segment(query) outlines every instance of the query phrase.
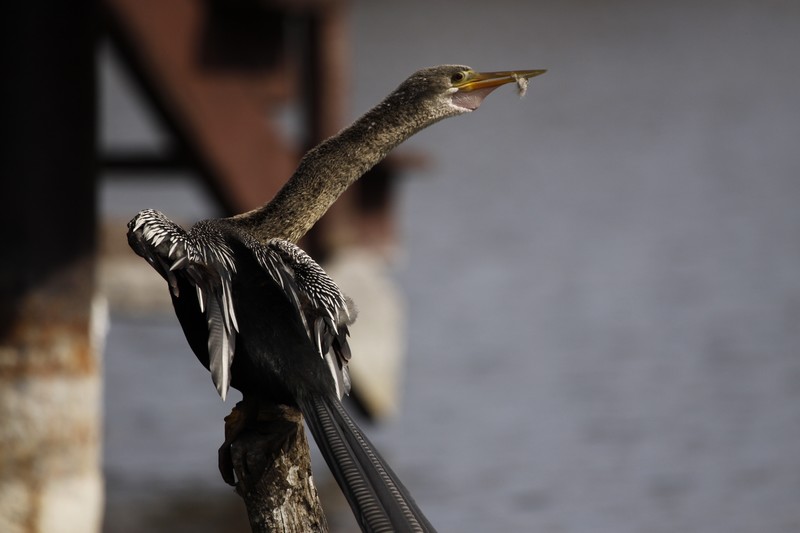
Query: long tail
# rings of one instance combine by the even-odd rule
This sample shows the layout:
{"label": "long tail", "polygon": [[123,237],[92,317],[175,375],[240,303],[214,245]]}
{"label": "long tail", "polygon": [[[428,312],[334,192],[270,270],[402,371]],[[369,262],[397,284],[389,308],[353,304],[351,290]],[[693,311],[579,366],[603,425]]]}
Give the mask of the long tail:
{"label": "long tail", "polygon": [[323,396],[301,400],[300,406],[309,428],[329,467],[347,499],[363,531],[368,532],[436,532],[417,506],[410,494],[363,433],[350,417],[338,399],[333,396]]}

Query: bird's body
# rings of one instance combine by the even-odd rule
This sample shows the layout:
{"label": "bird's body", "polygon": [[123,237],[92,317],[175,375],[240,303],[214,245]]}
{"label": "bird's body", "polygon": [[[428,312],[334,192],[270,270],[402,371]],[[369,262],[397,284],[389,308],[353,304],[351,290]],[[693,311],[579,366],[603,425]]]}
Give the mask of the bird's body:
{"label": "bird's body", "polygon": [[157,211],[145,210],[130,222],[129,242],[134,250],[148,260],[168,281],[175,311],[189,344],[201,363],[210,370],[216,387],[224,399],[229,384],[242,392],[244,399],[299,407],[319,447],[365,531],[435,531],[397,477],[345,411],[339,399],[350,390],[347,366],[350,354],[347,342],[348,326],[356,317],[351,303],[327,275],[309,256],[288,241],[271,240],[265,245],[231,227],[226,221],[202,221],[186,232]]}
{"label": "bird's body", "polygon": [[239,389],[245,397],[300,408],[318,445],[365,531],[430,531],[434,530],[398,479],[347,414],[339,400],[349,389],[347,364],[351,354],[347,343],[348,327],[356,317],[351,303],[318,265],[294,244],[324,213],[341,193],[404,139],[439,120],[474,110],[488,93],[499,85],[538,75],[543,70],[479,74],[463,66],[444,66],[418,71],[388,97],[351,126],[306,154],[292,178],[271,202],[261,208],[235,217],[198,222],[187,232],[155,210],[141,211],[129,224],[128,240],[132,248],[149,262],[168,282],[177,316],[194,354],[211,372],[214,383],[224,400],[229,386]]}

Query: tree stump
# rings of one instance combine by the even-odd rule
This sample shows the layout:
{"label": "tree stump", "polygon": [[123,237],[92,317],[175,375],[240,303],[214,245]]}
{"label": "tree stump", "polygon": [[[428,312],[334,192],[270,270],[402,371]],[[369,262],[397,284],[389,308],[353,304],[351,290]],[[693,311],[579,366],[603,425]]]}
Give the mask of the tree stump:
{"label": "tree stump", "polygon": [[261,405],[257,416],[250,421],[231,446],[231,457],[237,480],[236,491],[244,500],[253,533],[277,532],[286,533],[327,532],[328,527],[312,477],[310,453],[300,411],[287,406]]}

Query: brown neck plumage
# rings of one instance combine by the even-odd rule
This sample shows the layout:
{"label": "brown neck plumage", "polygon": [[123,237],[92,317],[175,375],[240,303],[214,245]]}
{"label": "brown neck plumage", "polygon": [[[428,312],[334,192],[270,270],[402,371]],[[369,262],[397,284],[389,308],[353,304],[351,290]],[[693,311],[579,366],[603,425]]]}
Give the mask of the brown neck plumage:
{"label": "brown neck plumage", "polygon": [[316,223],[342,193],[367,171],[384,158],[390,150],[418,131],[453,113],[442,113],[439,106],[409,97],[403,90],[397,90],[349,127],[315,147],[304,156],[292,177],[270,202],[255,210],[227,219],[230,224],[248,231],[260,241],[275,238],[296,242]]}

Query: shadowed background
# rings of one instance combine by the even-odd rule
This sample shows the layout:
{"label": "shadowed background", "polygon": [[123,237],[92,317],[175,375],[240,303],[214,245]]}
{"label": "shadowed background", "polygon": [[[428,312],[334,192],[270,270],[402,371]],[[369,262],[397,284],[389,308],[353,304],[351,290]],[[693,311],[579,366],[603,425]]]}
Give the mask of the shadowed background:
{"label": "shadowed background", "polygon": [[[501,1],[434,6],[429,2],[353,2],[351,16],[353,67],[351,118],[369,108],[417,68],[440,63],[464,63],[481,70],[548,68],[520,102],[511,88],[499,89],[476,113],[435,125],[407,143],[432,155],[433,167],[402,182],[398,191],[404,253],[395,273],[407,300],[407,370],[401,413],[387,424],[368,430],[433,522],[441,531],[786,532],[800,530],[800,356],[800,156],[800,104],[800,6],[789,1],[735,2],[565,2],[554,4]],[[222,418],[233,404],[220,404],[205,370],[195,361],[171,312],[144,318],[114,314],[106,351],[105,470],[109,495],[105,531],[234,529],[229,520],[245,521],[242,506],[216,473],[216,449],[222,439]],[[181,181],[157,189],[119,180],[101,189],[103,214],[126,217],[147,206],[190,220],[216,214],[204,195]],[[108,54],[102,53],[103,144],[160,142]]]}

